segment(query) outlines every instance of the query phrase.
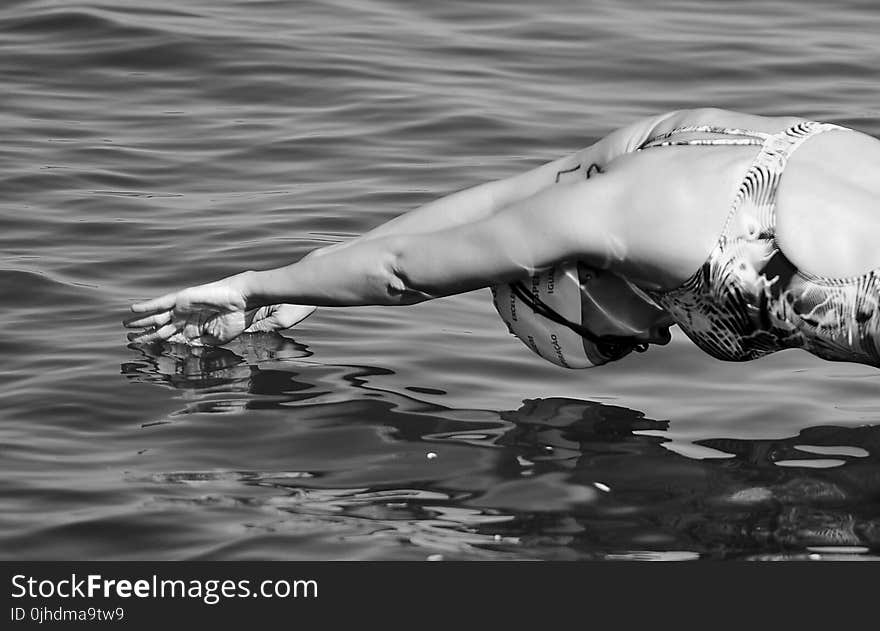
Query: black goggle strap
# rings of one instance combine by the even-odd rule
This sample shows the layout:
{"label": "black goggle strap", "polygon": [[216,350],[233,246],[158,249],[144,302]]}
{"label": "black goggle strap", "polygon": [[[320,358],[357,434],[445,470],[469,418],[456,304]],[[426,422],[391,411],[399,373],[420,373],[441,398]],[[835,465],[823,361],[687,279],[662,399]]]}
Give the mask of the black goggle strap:
{"label": "black goggle strap", "polygon": [[634,343],[632,338],[624,336],[598,335],[582,325],[574,323],[560,315],[526,288],[522,281],[518,281],[509,285],[514,295],[527,305],[536,313],[556,323],[564,326],[596,345],[599,351],[606,356],[618,357],[632,350],[643,353],[648,347],[648,343]]}

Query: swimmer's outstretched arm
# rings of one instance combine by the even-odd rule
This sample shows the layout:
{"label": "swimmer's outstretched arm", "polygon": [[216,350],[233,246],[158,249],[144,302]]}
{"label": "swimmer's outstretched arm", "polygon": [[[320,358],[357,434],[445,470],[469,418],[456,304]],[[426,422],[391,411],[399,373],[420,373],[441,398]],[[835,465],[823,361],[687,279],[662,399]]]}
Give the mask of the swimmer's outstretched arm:
{"label": "swimmer's outstretched arm", "polygon": [[[580,173],[582,178],[604,169],[614,159],[633,150],[644,142],[661,122],[680,112],[670,112],[643,119],[614,131],[592,145],[573,154],[505,179],[489,182],[445,196],[392,219],[354,239],[315,250],[307,256],[315,256],[346,248],[375,238],[406,234],[423,234],[451,228],[483,220],[504,208],[528,198],[557,183],[563,173],[569,178]],[[247,332],[280,330],[294,326],[314,312],[315,306],[281,303],[262,306],[250,316]]]}
{"label": "swimmer's outstretched arm", "polygon": [[326,250],[273,270],[246,272],[212,283],[182,290],[131,307],[139,315],[125,324],[132,328],[150,328],[129,338],[135,342],[169,340],[196,344],[221,344],[236,337],[248,327],[247,314],[257,307],[279,303],[310,304],[320,306],[405,305],[481,288],[506,280],[523,276],[567,257],[606,262],[620,255],[619,244],[608,236],[618,234],[615,223],[620,220],[619,201],[627,186],[623,174],[610,173],[601,178],[548,188],[479,221],[428,233],[379,236],[335,250]]}

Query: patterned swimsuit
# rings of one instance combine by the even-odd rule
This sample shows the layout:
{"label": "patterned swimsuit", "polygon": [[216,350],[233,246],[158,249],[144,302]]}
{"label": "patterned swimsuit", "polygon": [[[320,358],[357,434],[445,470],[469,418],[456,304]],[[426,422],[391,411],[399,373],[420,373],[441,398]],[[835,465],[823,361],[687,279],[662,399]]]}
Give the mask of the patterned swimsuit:
{"label": "patterned swimsuit", "polygon": [[[760,150],[739,188],[720,237],[707,260],[695,274],[674,290],[647,292],[674,320],[692,341],[711,356],[727,361],[745,361],[787,348],[802,348],[827,360],[859,362],[880,367],[880,269],[855,277],[833,279],[812,275],[798,270],[779,249],[775,233],[776,194],[781,176],[789,157],[808,138],[825,131],[847,129],[836,125],[807,121],[775,134],[708,126],[681,127],[649,139],[639,149],[673,145],[761,145]],[[689,132],[704,132],[731,136],[726,138],[674,140],[674,136]]]}

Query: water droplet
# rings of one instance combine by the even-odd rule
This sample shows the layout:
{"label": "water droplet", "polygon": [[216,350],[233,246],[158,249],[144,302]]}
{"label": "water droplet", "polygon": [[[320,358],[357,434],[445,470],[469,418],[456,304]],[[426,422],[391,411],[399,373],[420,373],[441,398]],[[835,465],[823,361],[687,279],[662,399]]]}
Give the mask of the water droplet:
{"label": "water droplet", "polygon": [[502,536],[499,534],[495,534],[493,538],[494,538],[494,541],[498,542],[502,541]]}
{"label": "water droplet", "polygon": [[441,554],[432,554],[427,557],[428,562],[429,561],[442,561],[443,559],[443,555]]}
{"label": "water droplet", "polygon": [[549,453],[551,453],[555,450],[554,449],[553,447],[549,445],[545,445],[544,448],[545,451]]}
{"label": "water droplet", "polygon": [[593,484],[595,488],[599,489],[601,491],[606,492],[606,493],[611,491],[610,487],[600,482],[594,482]]}
{"label": "water droplet", "polygon": [[432,460],[437,458],[438,457],[437,453],[433,452],[428,452],[426,455],[427,459]]}

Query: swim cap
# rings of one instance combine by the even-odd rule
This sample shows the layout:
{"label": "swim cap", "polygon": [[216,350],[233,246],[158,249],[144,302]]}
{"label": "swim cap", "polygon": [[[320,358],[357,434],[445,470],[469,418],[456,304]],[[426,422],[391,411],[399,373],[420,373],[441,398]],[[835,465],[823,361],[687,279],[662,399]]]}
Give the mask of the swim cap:
{"label": "swim cap", "polygon": [[[536,354],[559,366],[567,368],[587,368],[604,364],[621,358],[634,350],[643,351],[648,345],[637,343],[633,337],[613,335],[596,335],[592,330],[598,323],[609,322],[626,327],[607,307],[609,291],[626,292],[628,297],[656,304],[639,289],[634,297],[632,292],[638,289],[624,279],[611,273],[591,269],[575,261],[559,264],[531,276],[527,281],[493,286],[492,290],[494,306],[510,331]],[[603,291],[596,291],[598,282],[606,284]],[[594,286],[591,292],[591,280]]]}

